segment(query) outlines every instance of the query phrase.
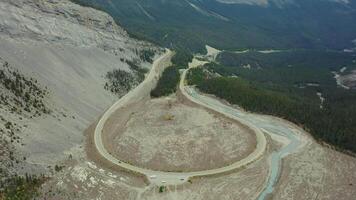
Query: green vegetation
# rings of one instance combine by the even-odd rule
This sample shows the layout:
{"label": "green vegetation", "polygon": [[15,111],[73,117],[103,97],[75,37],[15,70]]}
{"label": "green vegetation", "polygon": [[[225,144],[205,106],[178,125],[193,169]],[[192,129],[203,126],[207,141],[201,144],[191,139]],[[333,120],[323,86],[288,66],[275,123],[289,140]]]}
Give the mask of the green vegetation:
{"label": "green vegetation", "polygon": [[62,171],[65,166],[54,165],[56,166],[54,168],[56,172],[58,172]]}
{"label": "green vegetation", "polygon": [[[339,71],[341,68],[346,67],[350,69],[356,68],[356,63],[352,62],[355,58],[354,54],[347,53],[328,51],[294,50],[293,51],[289,51],[266,54],[255,52],[251,52],[243,54],[237,54],[228,52],[220,54],[217,59],[220,64],[213,63],[206,66],[209,70],[219,73],[224,76],[238,76],[247,80],[259,83],[265,87],[274,90],[278,89],[288,93],[298,93],[301,95],[305,96],[305,93],[312,93],[308,96],[315,96],[315,88],[318,92],[333,91],[337,86],[334,77],[333,71]],[[307,85],[315,85],[315,87],[311,87]]]}
{"label": "green vegetation", "polygon": [[107,78],[108,82],[106,82],[104,88],[109,91],[118,95],[121,95],[131,90],[132,86],[136,83],[136,79],[134,75],[129,72],[123,70],[117,69],[114,70],[106,73],[106,80]]}
{"label": "green vegetation", "polygon": [[159,193],[163,193],[166,189],[166,187],[164,186],[160,186],[159,189]]}
{"label": "green vegetation", "polygon": [[115,69],[112,71],[107,72],[106,77],[107,81],[104,86],[104,90],[105,89],[111,92],[120,96],[126,93],[132,89],[134,87],[144,80],[145,76],[145,74],[149,71],[145,68],[143,68],[139,66],[136,62],[132,61],[126,61],[132,71],[133,72],[129,72],[119,69]]}
{"label": "green vegetation", "polygon": [[293,67],[316,68],[333,69],[335,70],[344,66],[354,65],[353,61],[355,58],[352,53],[346,53],[339,51],[311,50],[298,49],[300,50],[290,50],[278,51],[271,53],[263,53],[256,51],[251,51],[244,53],[225,52],[221,53],[217,56],[217,61],[225,66],[232,67],[240,67],[248,65],[252,68],[274,68],[278,67],[289,68]]}
{"label": "green vegetation", "polygon": [[44,176],[39,177],[28,175],[24,176],[26,177],[19,176],[15,176],[10,178],[5,178],[0,181],[0,199],[7,200],[29,200],[34,199],[37,195],[38,197],[38,190],[43,183],[46,179]]}
{"label": "green vegetation", "polygon": [[205,43],[220,49],[254,48],[258,49],[279,48],[341,49],[349,47],[356,34],[356,26],[354,26],[356,15],[353,11],[356,7],[355,3],[351,1],[347,6],[330,1],[321,1],[299,0],[293,4],[286,4],[283,8],[272,4],[268,7],[239,4],[224,4],[214,0],[194,1],[174,0],[168,1],[146,0],[118,0],[114,1],[100,0],[71,0],[83,5],[95,7],[107,12],[137,38],[154,41],[161,45],[172,49],[179,48],[189,49],[195,52],[203,52]]}
{"label": "green vegetation", "polygon": [[163,73],[161,78],[159,80],[156,87],[151,92],[151,97],[155,97],[156,98],[158,97],[167,96],[175,92],[180,79],[180,76],[178,68],[175,66],[171,66],[167,68],[166,68]]}
{"label": "green vegetation", "polygon": [[175,93],[180,80],[180,76],[179,69],[183,69],[188,67],[188,63],[192,60],[193,56],[185,51],[183,50],[177,50],[175,54],[172,59],[172,63],[173,65],[165,69],[159,81],[158,82],[156,87],[151,92],[151,97],[156,97],[154,98],[165,96],[167,96],[173,93]]}
{"label": "green vegetation", "polygon": [[154,50],[148,49],[149,50],[144,50],[140,51],[139,55],[141,60],[147,62],[151,63],[153,62],[153,58],[155,54]]}
{"label": "green vegetation", "polygon": [[40,87],[36,79],[26,77],[17,70],[12,69],[8,62],[4,61],[0,69],[0,88],[3,88],[3,91],[0,95],[0,104],[4,105],[10,108],[11,112],[15,112],[21,115],[25,110],[28,114],[32,114],[32,117],[39,116],[43,113],[44,114],[49,114],[51,111],[45,104],[44,98],[48,95],[48,91]]}
{"label": "green vegetation", "polygon": [[[231,103],[239,105],[245,109],[254,112],[278,116],[293,122],[303,127],[309,132],[318,140],[326,142],[341,150],[356,152],[356,104],[356,92],[337,87],[336,82],[331,72],[333,70],[337,70],[344,66],[348,66],[352,67],[350,55],[332,55],[328,52],[324,55],[332,60],[323,61],[320,56],[310,56],[306,55],[294,58],[292,55],[262,55],[256,54],[258,57],[249,57],[247,62],[254,60],[257,64],[249,69],[244,68],[239,63],[237,66],[229,67],[217,64],[208,64],[201,68],[191,70],[188,74],[188,83],[192,85],[196,85],[201,91],[225,99]],[[321,92],[326,101],[322,105],[320,100],[316,93]],[[238,55],[238,60],[242,57],[248,57],[244,56]],[[213,76],[217,73],[223,77]]]}
{"label": "green vegetation", "polygon": [[140,67],[139,65],[132,61],[126,61],[126,62],[129,66],[131,70],[133,70],[134,73],[138,82],[142,82],[144,80],[145,76],[145,75],[148,71],[148,69]]}
{"label": "green vegetation", "polygon": [[189,51],[181,49],[177,48],[179,49],[175,49],[175,55],[173,56],[171,62],[172,60],[173,65],[178,66],[178,68],[182,69],[183,68],[187,68],[188,64],[192,61],[193,57],[193,56]]}
{"label": "green vegetation", "polygon": [[[172,66],[171,66],[164,70],[160,79],[157,84],[156,88],[151,91],[151,96],[156,97],[167,96],[175,92],[180,79],[179,69],[187,68],[188,64],[192,60],[193,56],[186,51],[181,49],[177,49],[175,54],[172,59]],[[147,69],[140,67],[136,62],[132,61],[126,61],[133,73],[131,73],[121,70],[117,69],[109,72],[106,75],[107,82],[105,84],[104,88],[107,90],[120,95],[127,92],[133,88],[136,85],[144,80]],[[154,52],[146,52],[147,56]]]}

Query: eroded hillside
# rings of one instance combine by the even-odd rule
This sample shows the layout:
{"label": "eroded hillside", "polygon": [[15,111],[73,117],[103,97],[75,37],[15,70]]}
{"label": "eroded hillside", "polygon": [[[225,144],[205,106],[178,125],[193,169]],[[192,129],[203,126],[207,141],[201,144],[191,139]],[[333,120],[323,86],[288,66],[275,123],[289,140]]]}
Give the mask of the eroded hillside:
{"label": "eroded hillside", "polygon": [[[64,159],[82,156],[83,131],[114,101],[140,82],[155,56],[160,54],[161,50],[151,44],[133,39],[105,13],[89,8],[82,7],[65,0],[42,1],[38,0],[1,0],[0,5],[0,83],[1,97],[0,108],[1,118],[0,122],[1,132],[1,175],[11,177],[16,174],[23,175],[27,173],[48,175],[59,169],[60,164]],[[110,81],[107,75],[115,71],[120,71],[120,77],[132,77],[132,81],[114,84],[111,90],[105,87]]]}

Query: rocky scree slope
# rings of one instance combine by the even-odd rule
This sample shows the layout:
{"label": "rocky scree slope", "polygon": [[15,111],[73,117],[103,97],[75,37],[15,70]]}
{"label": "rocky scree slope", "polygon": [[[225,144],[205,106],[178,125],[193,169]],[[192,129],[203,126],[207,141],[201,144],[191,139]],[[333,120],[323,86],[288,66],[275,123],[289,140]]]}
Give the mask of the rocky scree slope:
{"label": "rocky scree slope", "polygon": [[[84,130],[99,117],[102,112],[130,88],[142,79],[143,69],[151,65],[141,56],[148,53],[152,58],[162,50],[148,43],[130,38],[124,29],[118,26],[109,15],[103,12],[77,5],[67,0],[0,0],[0,7],[0,74],[2,78],[0,86],[1,96],[0,112],[1,116],[0,124],[1,148],[4,153],[0,153],[1,167],[17,173],[45,173],[52,170],[57,163],[69,157],[76,158],[84,155],[83,150]],[[131,86],[125,85],[125,89],[115,88],[115,94],[105,88],[107,80],[107,74],[114,71],[120,71],[118,79],[128,76],[132,77],[141,76],[141,78],[131,78]],[[114,87],[121,87],[119,83]]]}

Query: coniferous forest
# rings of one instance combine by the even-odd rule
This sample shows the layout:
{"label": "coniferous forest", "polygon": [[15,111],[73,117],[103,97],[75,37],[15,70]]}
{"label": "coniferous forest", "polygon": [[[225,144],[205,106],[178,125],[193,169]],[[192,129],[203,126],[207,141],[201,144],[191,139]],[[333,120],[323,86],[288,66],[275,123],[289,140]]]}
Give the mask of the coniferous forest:
{"label": "coniferous forest", "polygon": [[156,97],[167,96],[176,92],[177,87],[180,80],[180,75],[179,70],[182,69],[187,68],[189,62],[192,60],[193,56],[189,53],[185,51],[180,49],[176,49],[175,54],[172,58],[171,62],[173,62],[171,66],[165,69],[160,79],[157,84],[157,85],[151,92],[151,97],[158,98]]}
{"label": "coniferous forest", "polygon": [[[277,63],[286,63],[278,67],[269,67],[272,66],[278,66],[270,60],[267,62],[270,66],[261,61],[265,59],[256,57],[248,58],[245,57],[244,63],[240,66],[233,66],[233,62],[237,62],[230,58],[225,63],[231,62],[229,67],[214,63],[207,64],[202,68],[192,69],[188,74],[188,83],[197,87],[201,91],[205,93],[212,94],[229,102],[238,105],[247,110],[253,112],[272,115],[280,117],[295,123],[299,125],[312,134],[315,139],[332,145],[338,149],[355,153],[356,149],[356,90],[347,90],[336,85],[336,82],[331,72],[338,69],[325,67],[329,62],[319,63],[315,60],[314,68],[300,64],[301,65],[297,67],[289,67],[300,62],[300,60],[290,60],[284,59],[283,62],[277,57],[273,60]],[[246,63],[252,60],[256,63],[247,69]],[[321,94],[324,99],[323,103],[320,98],[317,94]],[[336,57],[342,60],[347,60],[347,59]],[[355,67],[350,64],[350,68]]]}

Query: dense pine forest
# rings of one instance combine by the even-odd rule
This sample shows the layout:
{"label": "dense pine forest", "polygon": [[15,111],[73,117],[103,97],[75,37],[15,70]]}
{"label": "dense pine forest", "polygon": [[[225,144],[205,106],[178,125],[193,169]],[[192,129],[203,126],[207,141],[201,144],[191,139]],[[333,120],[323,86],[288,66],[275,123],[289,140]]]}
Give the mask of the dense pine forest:
{"label": "dense pine forest", "polygon": [[193,56],[189,53],[185,51],[178,49],[175,52],[175,54],[172,59],[172,66],[168,67],[163,73],[158,82],[156,87],[151,92],[151,97],[155,97],[155,98],[163,96],[167,96],[176,92],[177,87],[180,80],[180,74],[178,70],[183,69],[188,67],[188,63],[192,60]]}
{"label": "dense pine forest", "polygon": [[[339,149],[355,153],[356,151],[356,104],[356,91],[352,90],[346,90],[337,86],[334,78],[331,72],[338,69],[342,66],[355,67],[349,55],[339,54],[328,54],[315,56],[313,60],[311,56],[297,56],[294,58],[280,54],[281,56],[262,54],[257,53],[256,56],[238,55],[236,60],[230,58],[220,63],[226,63],[231,65],[229,67],[219,64],[214,63],[206,64],[203,68],[193,69],[188,73],[188,83],[195,86],[204,93],[212,94],[224,99],[233,104],[236,104],[249,111],[277,116],[298,124],[313,135],[317,140],[328,143]],[[328,60],[320,59],[325,56],[331,58]],[[249,64],[251,60],[255,61],[255,65]],[[321,98],[317,94],[321,95],[325,100],[321,102]],[[241,57],[244,57],[246,62],[241,61]],[[219,59],[221,60],[224,55],[220,55]],[[272,57],[273,59],[266,60]]]}
{"label": "dense pine forest", "polygon": [[[228,3],[218,0],[172,0],[168,1],[148,0],[117,0],[113,1],[103,0],[71,0],[82,5],[94,7],[108,12],[114,19],[134,36],[155,42],[160,45],[170,48],[182,47],[196,52],[204,52],[204,46],[208,44],[220,49],[259,48],[257,49],[278,48],[341,49],[348,48],[354,45],[350,42],[355,39],[356,31],[354,24],[356,17],[355,11],[356,6],[355,2],[349,0],[347,6],[334,0],[317,1],[303,0],[288,0],[262,1],[271,3],[269,6],[257,6],[242,3],[249,2],[245,0],[240,4]],[[278,2],[276,4],[270,2]]]}
{"label": "dense pine forest", "polygon": [[170,66],[164,71],[159,81],[158,82],[156,87],[151,92],[151,97],[156,97],[167,96],[175,92],[176,90],[177,85],[179,81],[179,73],[178,69],[174,66]]}

